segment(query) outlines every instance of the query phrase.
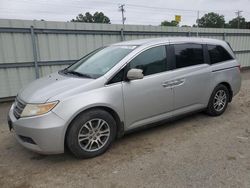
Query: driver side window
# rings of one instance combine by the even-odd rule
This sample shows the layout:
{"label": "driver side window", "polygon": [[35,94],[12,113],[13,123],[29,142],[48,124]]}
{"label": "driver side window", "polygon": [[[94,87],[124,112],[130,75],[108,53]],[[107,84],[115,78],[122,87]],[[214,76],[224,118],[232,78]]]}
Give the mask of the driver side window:
{"label": "driver side window", "polygon": [[159,46],[151,48],[143,52],[130,61],[129,65],[124,68],[117,73],[109,82],[108,84],[111,84],[120,82],[124,80],[126,72],[128,72],[126,70],[133,68],[142,69],[143,71],[144,76],[145,76],[166,71],[167,69],[166,49],[167,48],[163,45],[164,46]]}
{"label": "driver side window", "polygon": [[164,46],[158,46],[149,49],[143,52],[130,61],[130,68],[142,69],[143,71],[144,76],[145,76],[166,71],[167,70],[166,53],[166,47]]}

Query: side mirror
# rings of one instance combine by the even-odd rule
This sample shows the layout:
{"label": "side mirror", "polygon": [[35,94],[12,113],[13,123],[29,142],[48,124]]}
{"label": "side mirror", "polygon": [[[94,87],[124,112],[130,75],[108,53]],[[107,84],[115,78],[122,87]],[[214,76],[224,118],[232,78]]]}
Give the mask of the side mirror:
{"label": "side mirror", "polygon": [[127,79],[129,80],[133,80],[142,79],[144,77],[143,72],[143,70],[139,69],[130,69],[127,73]]}

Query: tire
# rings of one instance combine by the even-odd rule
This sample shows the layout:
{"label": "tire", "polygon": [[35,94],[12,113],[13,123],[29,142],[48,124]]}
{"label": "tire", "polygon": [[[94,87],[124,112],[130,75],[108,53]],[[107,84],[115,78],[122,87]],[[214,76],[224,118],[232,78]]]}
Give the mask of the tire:
{"label": "tire", "polygon": [[94,109],[82,113],[76,117],[70,125],[69,129],[66,136],[66,143],[69,150],[78,158],[91,158],[103,154],[109,147],[114,140],[116,135],[116,123],[112,115],[106,111],[99,109]]}
{"label": "tire", "polygon": [[[219,84],[218,87],[217,85],[211,95],[206,111],[207,114],[211,116],[218,116],[222,114],[223,114],[227,107],[229,101],[230,95],[228,89],[225,85]],[[221,95],[225,96],[225,98],[224,100],[217,102],[218,100],[218,96],[223,96]],[[221,97],[221,99],[224,98],[224,97]]]}

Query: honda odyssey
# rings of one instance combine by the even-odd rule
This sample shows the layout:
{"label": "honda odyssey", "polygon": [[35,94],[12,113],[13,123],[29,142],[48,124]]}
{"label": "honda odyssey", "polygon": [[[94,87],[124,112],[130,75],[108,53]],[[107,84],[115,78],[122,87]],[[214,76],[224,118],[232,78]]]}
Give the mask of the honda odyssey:
{"label": "honda odyssey", "polygon": [[196,111],[203,111],[212,116],[220,116],[226,109],[228,104],[239,91],[241,86],[240,67],[229,44],[220,40],[200,38],[174,38],[146,39],[122,42],[97,49],[63,70],[48,75],[33,82],[19,92],[14,103],[11,107],[8,120],[9,126],[13,131],[18,142],[25,147],[39,153],[50,154],[63,153],[66,147],[78,158],[87,158],[96,156],[104,153],[115,139],[127,132],[143,126],[166,120]]}

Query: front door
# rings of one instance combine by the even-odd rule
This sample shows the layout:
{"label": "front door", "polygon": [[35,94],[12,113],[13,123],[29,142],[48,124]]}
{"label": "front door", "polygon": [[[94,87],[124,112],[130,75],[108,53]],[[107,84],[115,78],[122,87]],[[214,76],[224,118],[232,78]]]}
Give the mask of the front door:
{"label": "front door", "polygon": [[173,109],[173,91],[171,87],[167,84],[171,77],[171,71],[167,70],[166,46],[161,46],[153,47],[144,51],[134,58],[128,65],[128,69],[135,68],[143,70],[144,78],[136,80],[126,81],[122,83],[123,92],[126,127],[128,129],[136,128],[143,125],[171,117],[171,112]]}

